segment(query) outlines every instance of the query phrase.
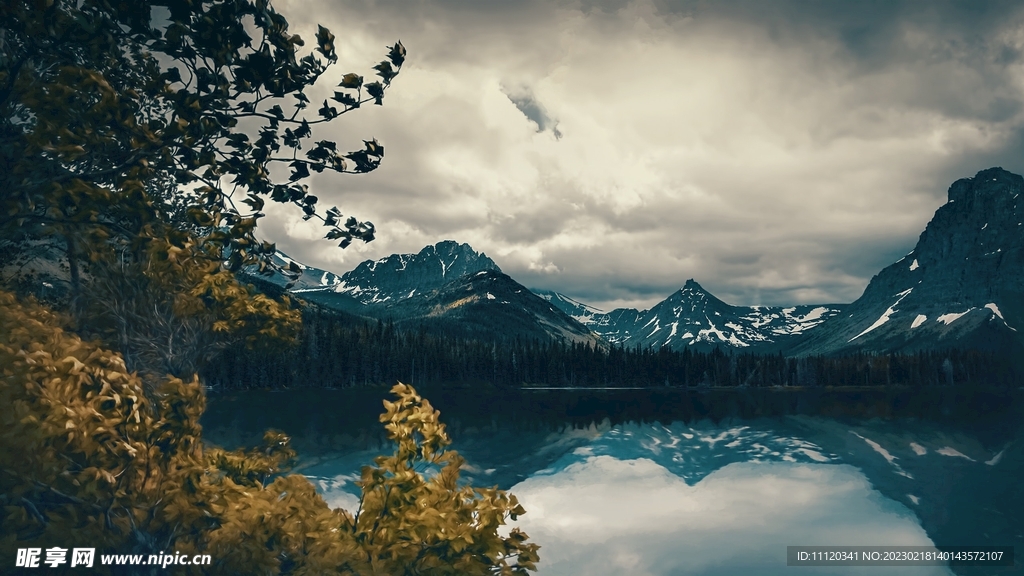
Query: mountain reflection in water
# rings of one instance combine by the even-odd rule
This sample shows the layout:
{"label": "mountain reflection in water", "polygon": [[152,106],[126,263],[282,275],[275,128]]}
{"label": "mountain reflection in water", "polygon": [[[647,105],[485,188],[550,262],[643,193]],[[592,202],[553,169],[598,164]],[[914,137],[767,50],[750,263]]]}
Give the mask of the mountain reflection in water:
{"label": "mountain reflection in water", "polygon": [[[932,567],[786,567],[786,545],[1011,545],[1024,552],[1024,520],[1024,492],[1018,488],[1024,465],[1020,393],[975,393],[946,389],[919,391],[691,392],[674,390],[485,392],[440,390],[425,392],[449,425],[454,445],[468,459],[463,478],[475,485],[496,485],[514,492],[529,512],[516,523],[542,546],[539,574],[634,574],[638,575],[767,574],[982,574],[1020,573],[1020,566],[1000,568]],[[264,427],[280,428],[293,435],[300,454],[299,470],[318,485],[331,505],[353,509],[358,502],[355,484],[360,468],[387,447],[375,418],[385,391],[300,390],[282,393],[248,392],[213,398],[204,424],[208,439],[229,446],[252,441]]]}

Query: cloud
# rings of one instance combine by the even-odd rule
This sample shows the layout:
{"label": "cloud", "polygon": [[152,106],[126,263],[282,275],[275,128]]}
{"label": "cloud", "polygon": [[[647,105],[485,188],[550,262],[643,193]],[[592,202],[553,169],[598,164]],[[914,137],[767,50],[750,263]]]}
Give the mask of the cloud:
{"label": "cloud", "polygon": [[557,122],[550,117],[544,108],[535,98],[528,87],[520,87],[509,89],[503,89],[509,99],[528,119],[536,124],[538,133],[550,129],[556,139],[561,138],[561,134],[557,127]]}
{"label": "cloud", "polygon": [[323,202],[377,224],[378,241],[341,251],[315,237],[296,215],[276,209],[262,229],[289,254],[342,273],[364,259],[412,251],[444,239],[456,239],[488,253],[507,273],[526,285],[554,289],[606,309],[621,305],[649,307],[693,277],[720,298],[734,304],[786,304],[853,301],[876,271],[909,251],[953,181],[994,165],[1024,173],[1019,150],[1024,137],[1024,19],[1018,3],[941,3],[671,2],[666,0],[470,2],[466,0],[292,1],[275,3],[301,35],[311,38],[318,22],[335,31],[341,62],[337,71],[366,73],[396,39],[408,47],[408,61],[381,106],[350,113],[317,134],[355,150],[363,138],[378,136],[388,153],[379,171],[358,177],[316,175],[310,186]]}
{"label": "cloud", "polygon": [[[879,544],[928,546],[933,544],[905,506],[881,498],[860,471],[849,466],[751,462],[728,464],[692,486],[648,458],[621,460],[608,456],[594,456],[550,475],[536,475],[510,488],[528,512],[516,524],[542,547],[539,574],[790,574],[794,568],[785,566],[786,545],[830,545],[838,541],[850,546]],[[950,574],[948,568],[932,566],[900,569],[913,574]],[[844,574],[874,574],[878,567],[845,567]],[[802,568],[813,573],[828,573],[826,569]]]}

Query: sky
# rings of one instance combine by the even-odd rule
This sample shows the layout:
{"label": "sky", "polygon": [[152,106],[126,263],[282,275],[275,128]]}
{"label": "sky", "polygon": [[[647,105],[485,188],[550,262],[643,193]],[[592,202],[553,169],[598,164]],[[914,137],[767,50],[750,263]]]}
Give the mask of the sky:
{"label": "sky", "polygon": [[377,240],[341,250],[291,206],[273,207],[261,224],[262,233],[286,253],[308,264],[343,274],[364,260],[411,252],[446,239],[469,243],[527,287],[555,290],[605,310],[626,306],[649,309],[693,278],[714,295],[734,305],[784,305],[852,302],[876,273],[911,250],[953,181],[994,166],[1024,174],[1024,3],[1009,1],[854,2],[626,0],[276,0],[274,5],[311,46],[318,23],[334,31],[340,60],[309,96],[314,103],[328,96],[346,71],[373,77],[373,67],[397,39],[408,49],[407,61],[380,106],[367,106],[321,128],[313,137],[334,139],[343,150],[359,149],[363,139],[377,138],[387,151],[380,169],[365,175],[314,174],[309,189],[325,205],[376,224]]}

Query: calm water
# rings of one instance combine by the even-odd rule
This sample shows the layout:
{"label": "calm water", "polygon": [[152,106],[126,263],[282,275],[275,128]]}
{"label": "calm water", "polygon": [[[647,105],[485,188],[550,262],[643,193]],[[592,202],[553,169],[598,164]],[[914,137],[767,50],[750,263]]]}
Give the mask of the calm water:
{"label": "calm water", "polygon": [[[1020,559],[1010,568],[884,567],[800,568],[786,566],[786,545],[1013,545],[1018,555],[1024,554],[1024,394],[935,389],[921,392],[849,391],[534,390],[503,392],[444,390],[422,391],[440,411],[458,449],[469,461],[464,477],[477,485],[496,485],[514,492],[529,512],[517,524],[542,546],[540,575],[868,574],[1024,574]],[[344,391],[311,389],[282,392],[253,391],[211,397],[204,423],[207,440],[230,447],[256,442],[265,427],[290,432],[300,455],[298,471],[313,479],[332,505],[355,508],[359,469],[388,447],[376,419],[387,390]]]}

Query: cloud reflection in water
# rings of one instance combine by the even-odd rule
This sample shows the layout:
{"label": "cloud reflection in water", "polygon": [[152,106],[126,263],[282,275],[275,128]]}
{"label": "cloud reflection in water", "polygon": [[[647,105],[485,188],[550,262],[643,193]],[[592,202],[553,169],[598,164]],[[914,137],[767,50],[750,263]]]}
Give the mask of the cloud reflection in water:
{"label": "cloud reflection in water", "polygon": [[[636,575],[771,574],[870,574],[951,575],[946,567],[786,567],[786,545],[929,545],[933,544],[910,509],[878,493],[859,469],[849,465],[819,463],[829,458],[813,445],[794,439],[745,434],[741,428],[710,433],[689,429],[684,434],[659,426],[617,427],[594,444],[566,455],[554,465],[511,488],[529,512],[517,524],[542,546],[539,574],[575,575],[626,574]],[[671,441],[681,437],[683,445]]]}

